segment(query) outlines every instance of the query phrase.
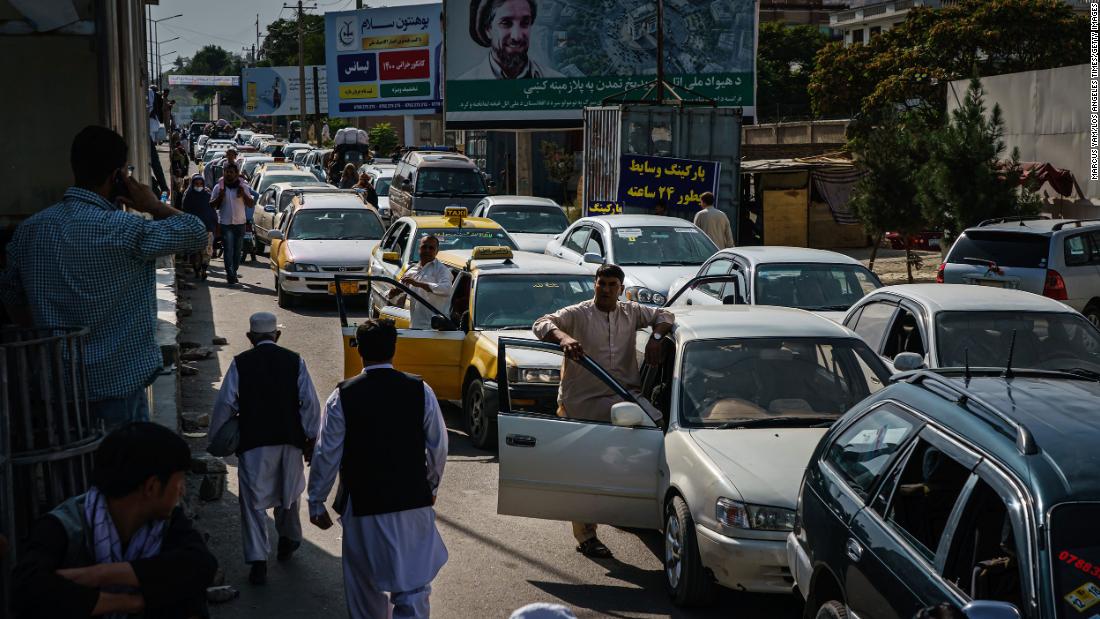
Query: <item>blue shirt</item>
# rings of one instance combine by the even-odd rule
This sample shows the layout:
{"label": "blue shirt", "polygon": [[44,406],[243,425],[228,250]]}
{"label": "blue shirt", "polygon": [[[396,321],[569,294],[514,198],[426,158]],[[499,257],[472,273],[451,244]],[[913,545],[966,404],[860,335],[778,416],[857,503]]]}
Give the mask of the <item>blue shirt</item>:
{"label": "blue shirt", "polygon": [[85,344],[84,357],[89,401],[125,397],[148,385],[164,362],[156,342],[157,304],[155,293],[155,257],[203,250],[206,245],[206,228],[196,216],[184,214],[155,221],[121,210],[96,193],[74,187],[67,190],[62,201],[30,217],[17,228],[7,248],[7,268],[0,277],[0,295],[7,304],[27,306],[37,327],[89,326],[90,331]]}

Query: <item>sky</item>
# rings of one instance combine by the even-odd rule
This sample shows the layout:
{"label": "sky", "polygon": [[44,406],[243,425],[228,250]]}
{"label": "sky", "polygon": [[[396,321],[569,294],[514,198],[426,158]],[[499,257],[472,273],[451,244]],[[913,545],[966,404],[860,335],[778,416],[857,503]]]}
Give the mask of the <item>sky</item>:
{"label": "sky", "polygon": [[[148,8],[153,19],[159,19],[179,14],[183,16],[160,22],[157,27],[158,38],[163,42],[178,36],[178,40],[161,44],[161,54],[165,54],[162,63],[166,69],[174,62],[176,55],[166,56],[169,51],[177,51],[179,56],[189,57],[205,45],[215,44],[240,55],[246,47],[250,50],[256,41],[256,19],[258,13],[261,37],[266,31],[266,25],[281,17],[292,18],[297,10],[283,8],[284,0],[160,0],[160,4]],[[357,0],[314,0],[304,4],[316,6],[311,12],[316,14],[355,9]],[[426,0],[386,0],[386,2],[363,1],[364,7],[393,6],[424,3]]]}

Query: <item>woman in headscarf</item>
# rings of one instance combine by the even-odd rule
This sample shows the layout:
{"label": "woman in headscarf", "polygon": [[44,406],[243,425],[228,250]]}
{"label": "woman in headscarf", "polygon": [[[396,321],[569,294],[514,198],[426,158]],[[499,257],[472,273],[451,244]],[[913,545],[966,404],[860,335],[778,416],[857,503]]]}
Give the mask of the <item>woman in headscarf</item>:
{"label": "woman in headscarf", "polygon": [[182,210],[199,218],[206,227],[208,240],[206,248],[200,253],[190,254],[189,259],[197,278],[204,280],[207,279],[207,270],[213,251],[213,241],[218,223],[218,216],[217,212],[210,202],[210,192],[204,185],[204,180],[202,174],[193,174],[190,184],[182,199]]}
{"label": "woman in headscarf", "polygon": [[364,200],[364,202],[368,203],[372,206],[377,207],[378,203],[378,196],[371,182],[370,176],[365,172],[359,173],[358,182],[352,188],[359,191],[361,196]]}
{"label": "woman in headscarf", "polygon": [[358,182],[355,165],[351,163],[345,165],[339,185],[340,189],[348,189],[353,187]]}

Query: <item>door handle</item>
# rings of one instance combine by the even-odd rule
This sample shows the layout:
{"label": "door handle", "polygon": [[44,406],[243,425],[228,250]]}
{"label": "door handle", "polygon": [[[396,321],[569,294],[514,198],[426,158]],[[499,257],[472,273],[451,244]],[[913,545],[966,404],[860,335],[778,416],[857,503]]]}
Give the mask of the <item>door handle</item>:
{"label": "door handle", "polygon": [[849,538],[846,543],[845,549],[847,555],[852,561],[857,562],[859,561],[862,555],[863,549],[861,545],[856,540]]}
{"label": "door handle", "polygon": [[534,447],[536,444],[536,439],[535,437],[524,435],[510,434],[506,436],[506,444],[510,446],[519,447]]}

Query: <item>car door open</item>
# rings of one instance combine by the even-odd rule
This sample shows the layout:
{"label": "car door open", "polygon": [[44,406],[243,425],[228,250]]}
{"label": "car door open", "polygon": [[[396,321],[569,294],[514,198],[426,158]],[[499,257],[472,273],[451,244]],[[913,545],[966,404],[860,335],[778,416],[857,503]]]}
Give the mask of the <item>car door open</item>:
{"label": "car door open", "polygon": [[624,401],[612,407],[612,423],[579,420],[511,411],[507,366],[507,348],[523,348],[560,352],[559,346],[550,343],[514,338],[499,338],[498,350],[499,413],[497,419],[499,439],[499,470],[498,513],[544,519],[599,523],[626,527],[659,528],[661,520],[659,497],[659,474],[664,435],[658,424],[660,413],[645,400],[636,397],[620,385],[603,369],[586,356],[579,362],[584,371],[592,372]]}

